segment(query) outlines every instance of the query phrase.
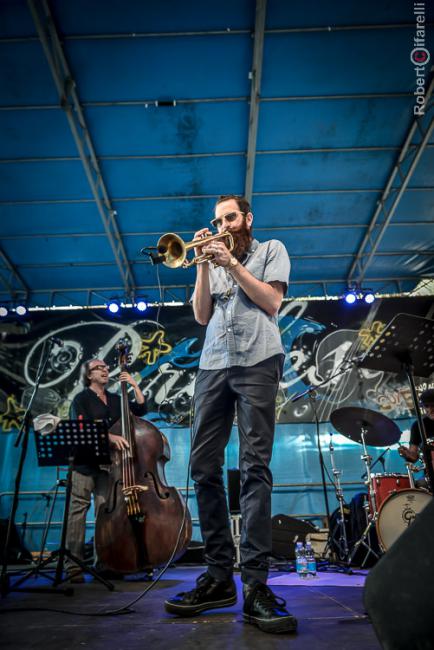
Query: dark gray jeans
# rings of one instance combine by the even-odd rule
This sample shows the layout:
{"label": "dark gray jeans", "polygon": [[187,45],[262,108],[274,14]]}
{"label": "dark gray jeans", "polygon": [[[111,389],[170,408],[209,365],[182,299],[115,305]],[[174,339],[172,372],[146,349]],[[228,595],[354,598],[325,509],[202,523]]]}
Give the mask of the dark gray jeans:
{"label": "dark gray jeans", "polygon": [[269,467],[274,436],[276,394],[283,367],[283,355],[277,355],[251,367],[236,366],[222,370],[199,370],[195,385],[193,438],[191,474],[195,484],[201,530],[205,548],[205,555],[210,575],[219,580],[224,580],[232,576],[234,551],[223,479],[224,451],[229,439],[236,407],[239,434],[241,486],[240,499],[242,526],[240,546],[242,579],[244,583],[266,582],[268,573],[268,558],[271,553],[271,504],[272,476]]}

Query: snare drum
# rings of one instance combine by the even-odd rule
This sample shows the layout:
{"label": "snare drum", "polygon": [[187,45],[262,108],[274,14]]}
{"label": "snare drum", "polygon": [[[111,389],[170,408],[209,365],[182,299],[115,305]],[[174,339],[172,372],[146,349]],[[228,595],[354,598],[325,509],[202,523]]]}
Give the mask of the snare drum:
{"label": "snare drum", "polygon": [[375,510],[378,512],[384,501],[392,495],[399,491],[409,489],[410,487],[410,480],[407,474],[383,473],[385,474],[371,474],[371,489],[374,496]]}
{"label": "snare drum", "polygon": [[424,490],[418,489],[404,489],[388,497],[383,503],[380,509],[376,525],[379,542],[384,551],[387,551],[396,540],[413,522],[415,518],[430,502],[432,498],[431,494]]}

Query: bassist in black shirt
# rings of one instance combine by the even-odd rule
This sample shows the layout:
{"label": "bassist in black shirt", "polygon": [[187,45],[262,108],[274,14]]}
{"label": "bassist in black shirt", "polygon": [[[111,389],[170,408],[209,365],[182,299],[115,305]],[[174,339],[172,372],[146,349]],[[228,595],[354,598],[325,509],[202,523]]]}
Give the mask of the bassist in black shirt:
{"label": "bassist in black shirt", "polygon": [[[77,558],[84,559],[84,548],[86,525],[86,516],[91,504],[91,499],[93,494],[96,521],[98,510],[105,501],[108,484],[108,471],[96,465],[81,465],[74,468],[72,476],[72,491],[68,524],[67,541],[67,547]],[[82,378],[85,388],[73,398],[70,410],[70,419],[106,419],[111,426],[121,417],[121,405],[120,396],[105,390],[109,380],[109,368],[102,359],[92,359],[85,362],[82,367]],[[137,383],[128,372],[121,372],[119,379],[133,387],[135,397],[135,401],[130,402],[130,409],[136,416],[143,416],[146,412],[145,398]],[[109,433],[109,439],[111,446],[115,449],[120,450],[128,448],[128,442],[121,436]],[[75,566],[66,566],[71,582],[84,582],[83,573]],[[96,557],[96,567],[100,569],[98,562]]]}

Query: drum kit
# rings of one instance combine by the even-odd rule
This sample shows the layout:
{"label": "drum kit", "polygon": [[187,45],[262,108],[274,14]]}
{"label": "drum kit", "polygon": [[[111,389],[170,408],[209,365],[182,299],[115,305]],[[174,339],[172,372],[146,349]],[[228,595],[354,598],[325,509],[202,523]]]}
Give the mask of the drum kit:
{"label": "drum kit", "polygon": [[353,563],[356,553],[361,549],[365,549],[365,556],[361,563],[363,567],[370,555],[378,559],[379,553],[386,552],[395,541],[408,527],[431,500],[432,494],[425,489],[415,487],[414,474],[424,468],[407,462],[406,466],[407,470],[406,474],[372,472],[372,459],[368,452],[367,446],[386,447],[396,444],[401,436],[400,428],[386,416],[366,408],[344,407],[334,411],[331,415],[331,422],[336,430],[346,437],[362,445],[363,452],[361,458],[365,470],[367,494],[363,508],[365,513],[366,525],[359,538],[350,542],[345,525],[345,504],[340,482],[341,471],[336,468],[332,442],[329,447],[336,494],[339,505],[337,524],[338,531],[335,538],[338,558],[349,565]]}

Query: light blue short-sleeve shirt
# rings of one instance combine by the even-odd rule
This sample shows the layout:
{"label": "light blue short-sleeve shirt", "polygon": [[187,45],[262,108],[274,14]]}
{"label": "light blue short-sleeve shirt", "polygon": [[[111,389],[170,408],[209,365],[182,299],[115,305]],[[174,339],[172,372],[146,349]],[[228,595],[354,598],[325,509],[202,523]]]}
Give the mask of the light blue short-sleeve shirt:
{"label": "light blue short-sleeve shirt", "polygon": [[[209,264],[210,289],[213,301],[213,313],[208,325],[199,365],[201,369],[214,370],[237,366],[252,366],[275,355],[284,353],[276,316],[271,316],[255,304],[238,285],[235,279],[227,269]],[[284,245],[279,240],[271,240],[260,243],[254,239],[243,264],[254,277],[263,282],[279,281],[285,285],[285,293],[289,281],[290,261]]]}

